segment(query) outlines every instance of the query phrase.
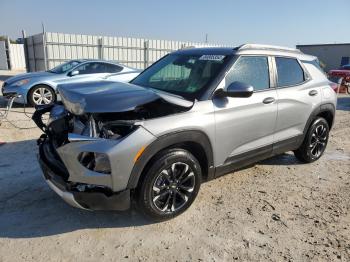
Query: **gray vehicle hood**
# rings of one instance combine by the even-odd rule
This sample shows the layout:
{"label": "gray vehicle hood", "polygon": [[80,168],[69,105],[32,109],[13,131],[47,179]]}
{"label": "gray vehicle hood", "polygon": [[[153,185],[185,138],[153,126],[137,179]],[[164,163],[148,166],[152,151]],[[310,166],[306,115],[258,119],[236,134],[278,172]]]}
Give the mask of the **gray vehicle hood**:
{"label": "gray vehicle hood", "polygon": [[44,71],[40,72],[36,72],[20,74],[12,77],[6,80],[6,83],[11,84],[24,79],[42,78],[43,79],[47,77],[51,77],[57,75],[57,74],[52,73]]}
{"label": "gray vehicle hood", "polygon": [[193,106],[193,102],[178,96],[148,88],[146,88],[128,83],[119,83],[108,81],[96,81],[92,82],[58,85],[58,92],[67,110],[76,115],[81,115],[87,113],[103,113],[124,112],[133,110],[137,107],[161,99],[171,104],[182,107],[189,108]]}

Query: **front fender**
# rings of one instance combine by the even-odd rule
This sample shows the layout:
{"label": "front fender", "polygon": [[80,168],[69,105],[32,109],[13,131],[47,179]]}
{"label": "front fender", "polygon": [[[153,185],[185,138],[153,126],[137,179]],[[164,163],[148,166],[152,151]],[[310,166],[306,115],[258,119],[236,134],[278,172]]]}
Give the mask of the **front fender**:
{"label": "front fender", "polygon": [[209,139],[206,134],[201,131],[197,130],[185,130],[183,131],[178,131],[160,136],[156,140],[146,147],[145,151],[143,152],[141,156],[135,164],[132,170],[130,178],[128,184],[128,188],[132,189],[137,187],[139,180],[144,169],[151,159],[158,153],[162,150],[176,144],[190,142],[199,144],[203,148],[205,152],[208,164],[208,171],[212,169],[214,163],[213,152],[212,146]]}

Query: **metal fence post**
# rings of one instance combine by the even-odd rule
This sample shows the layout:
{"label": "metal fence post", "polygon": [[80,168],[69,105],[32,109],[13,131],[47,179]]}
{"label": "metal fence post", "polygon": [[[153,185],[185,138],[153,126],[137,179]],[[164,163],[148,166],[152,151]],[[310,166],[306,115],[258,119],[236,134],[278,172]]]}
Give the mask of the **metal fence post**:
{"label": "metal fence post", "polygon": [[12,70],[13,67],[11,61],[11,55],[10,44],[10,40],[8,36],[6,40],[6,45],[5,45],[7,52],[7,56],[8,66],[9,70]]}
{"label": "metal fence post", "polygon": [[48,70],[48,66],[47,51],[46,36],[46,32],[43,32],[42,39],[43,45],[44,61],[44,66],[46,72]]}
{"label": "metal fence post", "polygon": [[24,47],[25,62],[26,66],[26,72],[29,72],[29,63],[28,50],[27,43],[26,34],[25,30],[22,30],[22,39]]}
{"label": "metal fence post", "polygon": [[98,39],[98,55],[99,59],[102,59],[100,60],[104,59],[103,54],[103,47],[104,49],[103,44],[103,38],[101,37],[99,38]]}
{"label": "metal fence post", "polygon": [[144,42],[144,69],[148,67],[149,63],[149,41],[147,40],[145,41]]}

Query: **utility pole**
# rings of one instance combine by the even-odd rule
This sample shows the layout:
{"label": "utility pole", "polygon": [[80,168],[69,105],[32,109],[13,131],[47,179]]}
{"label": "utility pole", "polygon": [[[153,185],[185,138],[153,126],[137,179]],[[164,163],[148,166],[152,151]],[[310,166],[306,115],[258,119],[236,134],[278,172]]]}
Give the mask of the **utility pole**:
{"label": "utility pole", "polygon": [[44,35],[45,31],[45,26],[43,22],[41,22],[42,28],[42,32]]}

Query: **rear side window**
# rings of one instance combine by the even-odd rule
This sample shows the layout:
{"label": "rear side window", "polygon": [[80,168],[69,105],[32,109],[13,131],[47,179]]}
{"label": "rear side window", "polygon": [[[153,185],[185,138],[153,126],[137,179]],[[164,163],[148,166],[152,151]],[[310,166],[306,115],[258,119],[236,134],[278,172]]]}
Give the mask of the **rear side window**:
{"label": "rear side window", "polygon": [[109,73],[117,73],[121,71],[122,71],[123,68],[120,66],[112,64],[105,64],[105,71]]}
{"label": "rear side window", "polygon": [[234,64],[232,68],[226,78],[226,83],[229,84],[236,81],[242,82],[253,86],[254,90],[261,90],[268,89],[270,85],[269,82],[269,70],[268,61],[267,57],[261,56],[241,56]]}
{"label": "rear side window", "polygon": [[105,68],[104,63],[92,62],[88,63],[86,63],[76,68],[79,72],[79,75],[88,74],[104,73],[105,72]]}
{"label": "rear side window", "polygon": [[278,87],[291,86],[300,84],[304,82],[305,80],[304,72],[299,63],[296,59],[290,58],[275,57],[276,62],[278,78]]}
{"label": "rear side window", "polygon": [[320,71],[324,74],[326,74],[321,65],[318,59],[315,59],[310,61],[304,60],[300,61],[303,62],[305,64],[310,64],[314,66]]}

